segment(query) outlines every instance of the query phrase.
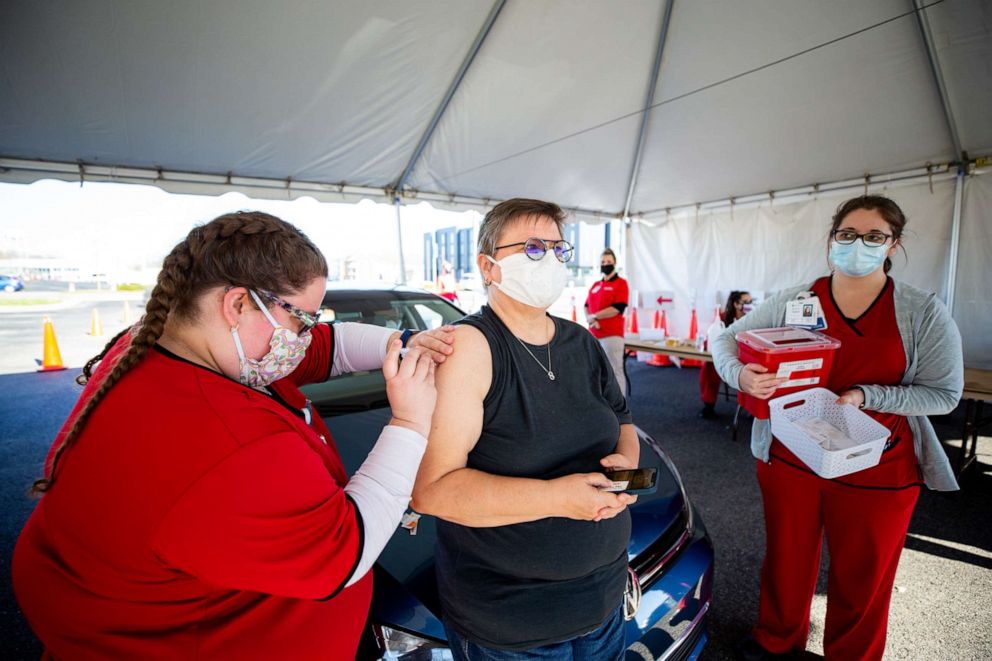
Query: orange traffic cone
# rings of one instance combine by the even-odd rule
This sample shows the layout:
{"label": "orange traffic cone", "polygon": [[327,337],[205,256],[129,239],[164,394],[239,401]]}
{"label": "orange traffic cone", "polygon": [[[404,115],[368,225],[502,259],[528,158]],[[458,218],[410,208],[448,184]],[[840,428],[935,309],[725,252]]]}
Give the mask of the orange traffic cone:
{"label": "orange traffic cone", "polygon": [[94,307],[91,317],[91,326],[90,335],[96,337],[103,336],[103,330],[102,323],[99,316],[98,309]]}
{"label": "orange traffic cone", "polygon": [[[662,336],[667,338],[667,323],[666,312],[662,310],[655,311],[654,324],[654,329],[662,329]],[[670,357],[664,354],[655,353],[649,357],[647,364],[655,366],[668,366],[672,364]]]}
{"label": "orange traffic cone", "polygon": [[637,317],[637,308],[631,308],[631,321],[629,329],[629,334],[639,334],[639,329]]}
{"label": "orange traffic cone", "polygon": [[44,338],[42,367],[37,371],[53,371],[66,369],[63,363],[52,323],[49,317],[44,317]]}
{"label": "orange traffic cone", "polygon": [[[688,340],[694,343],[697,338],[698,332],[698,321],[695,306],[692,309],[690,320],[688,336]],[[682,359],[682,366],[687,367],[702,367],[702,361],[695,359]]]}

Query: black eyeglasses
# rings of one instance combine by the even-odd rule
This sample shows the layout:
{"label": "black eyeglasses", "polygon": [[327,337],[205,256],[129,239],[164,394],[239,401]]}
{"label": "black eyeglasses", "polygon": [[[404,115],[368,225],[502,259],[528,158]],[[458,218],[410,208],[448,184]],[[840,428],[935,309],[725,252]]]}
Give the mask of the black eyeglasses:
{"label": "black eyeglasses", "polygon": [[864,244],[869,247],[877,247],[885,244],[888,239],[893,238],[893,236],[879,231],[871,231],[865,234],[860,234],[850,229],[833,230],[831,234],[834,240],[843,245],[850,245],[860,238]]}
{"label": "black eyeglasses", "polygon": [[273,293],[263,290],[257,290],[258,294],[269,301],[280,307],[303,324],[302,328],[298,331],[297,335],[303,335],[310,332],[318,322],[320,317],[321,311],[319,310],[315,313],[308,312],[292,304],[285,301]]}
{"label": "black eyeglasses", "polygon": [[531,237],[524,242],[513,243],[500,246],[496,246],[495,251],[505,248],[520,246],[524,246],[524,252],[528,258],[537,261],[541,260],[548,250],[552,250],[559,261],[563,263],[567,262],[571,260],[574,252],[574,248],[569,242],[562,240],[543,239],[535,237]]}

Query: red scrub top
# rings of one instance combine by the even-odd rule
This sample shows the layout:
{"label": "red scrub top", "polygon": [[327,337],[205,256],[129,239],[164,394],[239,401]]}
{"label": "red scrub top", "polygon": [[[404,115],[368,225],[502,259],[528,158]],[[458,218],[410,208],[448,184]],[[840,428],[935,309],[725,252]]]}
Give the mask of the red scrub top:
{"label": "red scrub top", "polygon": [[[73,446],[62,455],[54,487],[42,497],[18,541],[13,560],[14,590],[23,611],[51,658],[178,658],[271,659],[353,658],[370,604],[371,574],[345,589],[363,549],[360,513],[342,488],[348,478],[323,422],[315,414],[311,427],[289,401],[303,405],[297,384],[327,379],[333,352],[333,333],[327,325],[319,325],[302,365],[269,396],[156,347],[116,384],[97,407]],[[82,394],[70,422],[129,341],[126,335],[104,360]]]}
{"label": "red scrub top", "polygon": [[[617,276],[611,279],[603,279],[593,284],[590,290],[585,304],[590,313],[595,313],[615,304],[627,304],[629,296],[627,280]],[[598,320],[599,328],[589,328],[590,332],[597,338],[615,336],[624,337],[624,317],[621,313],[610,318]]]}
{"label": "red scrub top", "polygon": [[[819,299],[828,327],[820,332],[840,340],[841,344],[834,359],[826,387],[833,392],[839,394],[858,385],[900,385],[906,368],[905,351],[896,321],[892,279],[888,278],[882,291],[868,309],[857,319],[848,319],[842,314],[833,298],[830,286],[831,277],[824,277],[815,282],[811,290]],[[907,418],[903,415],[866,410],[867,414],[891,431],[879,464],[872,468],[838,478],[832,481],[853,486],[875,488],[901,488],[922,483],[914,449],[912,434]],[[802,462],[777,441],[773,450],[776,455],[803,466]]]}

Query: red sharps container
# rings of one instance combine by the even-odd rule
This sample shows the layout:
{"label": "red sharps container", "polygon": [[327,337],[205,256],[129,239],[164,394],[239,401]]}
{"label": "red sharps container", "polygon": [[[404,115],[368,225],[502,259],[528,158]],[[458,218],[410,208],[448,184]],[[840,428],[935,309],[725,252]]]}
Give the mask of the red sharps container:
{"label": "red sharps container", "polygon": [[[835,352],[842,345],[839,341],[821,333],[792,327],[757,329],[736,334],[739,351],[739,360],[745,364],[757,363],[766,367],[772,373],[787,380],[774,391],[773,398],[813,387],[825,387]],[[769,418],[768,400],[760,400],[741,391],[737,394],[739,403],[756,418],[763,419]]]}

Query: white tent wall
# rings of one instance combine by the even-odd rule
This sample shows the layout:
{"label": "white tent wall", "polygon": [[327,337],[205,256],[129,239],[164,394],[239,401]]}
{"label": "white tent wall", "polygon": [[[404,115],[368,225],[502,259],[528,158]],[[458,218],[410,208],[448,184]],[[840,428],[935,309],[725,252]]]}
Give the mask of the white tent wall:
{"label": "white tent wall", "polygon": [[984,369],[992,369],[992,174],[965,178],[958,263],[954,303],[954,316],[962,333],[966,366]]}
{"label": "white tent wall", "polygon": [[[713,318],[713,310],[732,289],[746,289],[761,298],[782,288],[810,282],[829,272],[826,256],[829,221],[839,204],[860,192],[848,190],[790,203],[765,203],[742,208],[697,211],[689,209],[655,220],[633,222],[628,233],[627,268],[632,288],[640,292],[655,290],[675,291],[675,308],[668,316],[669,333],[683,337],[687,334],[692,306],[696,306],[700,331],[704,331]],[[870,192],[890,196],[901,206],[908,220],[904,242],[907,257],[900,252],[893,261],[892,275],[908,283],[935,292],[945,301],[955,181],[946,178],[931,185],[927,182],[869,187]],[[966,340],[966,363],[976,365],[989,360],[988,341],[983,339],[992,323],[989,305],[965,303],[987,297],[992,284],[988,260],[990,233],[987,220],[992,200],[992,177],[971,177],[967,180],[965,214],[962,219],[962,252],[957,275],[957,291],[962,300],[955,304],[956,317]],[[642,313],[640,325],[650,324],[650,318]]]}

